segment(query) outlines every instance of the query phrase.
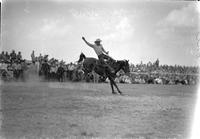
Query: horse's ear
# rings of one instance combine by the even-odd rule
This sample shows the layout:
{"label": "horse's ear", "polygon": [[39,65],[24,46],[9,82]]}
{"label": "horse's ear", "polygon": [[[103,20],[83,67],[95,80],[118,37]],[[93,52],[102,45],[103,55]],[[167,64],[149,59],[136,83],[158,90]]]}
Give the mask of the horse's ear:
{"label": "horse's ear", "polygon": [[129,62],[129,60],[124,60],[125,62]]}

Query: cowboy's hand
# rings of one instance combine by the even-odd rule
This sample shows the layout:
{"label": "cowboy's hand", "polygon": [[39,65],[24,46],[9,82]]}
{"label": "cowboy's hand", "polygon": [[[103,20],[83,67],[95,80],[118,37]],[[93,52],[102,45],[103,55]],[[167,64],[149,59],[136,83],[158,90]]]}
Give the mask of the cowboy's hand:
{"label": "cowboy's hand", "polygon": [[106,54],[109,54],[109,51],[107,51]]}
{"label": "cowboy's hand", "polygon": [[83,40],[86,40],[84,39],[86,38],[82,37]]}

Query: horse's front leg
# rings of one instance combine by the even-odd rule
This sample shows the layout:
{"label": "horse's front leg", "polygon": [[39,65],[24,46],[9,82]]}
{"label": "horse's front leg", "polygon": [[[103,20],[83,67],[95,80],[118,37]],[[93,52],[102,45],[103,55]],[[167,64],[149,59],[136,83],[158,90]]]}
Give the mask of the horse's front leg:
{"label": "horse's front leg", "polygon": [[120,93],[122,96],[122,93],[118,87],[114,80],[115,79],[111,77],[111,79],[113,83],[113,84],[116,88],[119,94]]}
{"label": "horse's front leg", "polygon": [[113,83],[116,88],[117,88],[118,92],[118,94],[119,92],[121,96],[122,94],[122,93],[115,82]]}
{"label": "horse's front leg", "polygon": [[116,92],[114,90],[113,84],[110,80],[110,85],[112,90],[112,94],[116,94]]}
{"label": "horse's front leg", "polygon": [[112,94],[116,94],[116,92],[114,90],[113,83],[113,79],[110,77],[108,77],[110,81],[110,85],[112,90]]}

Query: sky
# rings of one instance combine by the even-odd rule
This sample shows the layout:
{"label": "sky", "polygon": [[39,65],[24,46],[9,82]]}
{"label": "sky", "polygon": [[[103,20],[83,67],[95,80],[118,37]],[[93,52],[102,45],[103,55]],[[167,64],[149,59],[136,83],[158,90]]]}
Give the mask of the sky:
{"label": "sky", "polygon": [[153,62],[158,58],[160,60],[160,64],[194,66],[198,64],[199,56],[197,39],[197,35],[200,30],[198,26],[200,19],[200,15],[197,6],[200,3],[188,1],[147,1],[113,0],[107,1],[93,0],[45,0],[41,1],[37,0],[3,0],[2,6],[2,50],[9,51],[13,50],[22,52],[23,58],[28,59],[32,59],[30,57],[32,50],[35,50],[36,55],[43,54],[48,54],[50,58],[52,57],[69,62],[73,62],[77,61],[81,52],[82,52],[88,57],[97,57],[94,51],[83,42],[81,38],[84,36],[86,40],[92,43],[98,38],[102,39],[102,44],[111,57],[117,60],[128,59],[130,63],[137,64],[141,62],[146,63],[150,61]]}

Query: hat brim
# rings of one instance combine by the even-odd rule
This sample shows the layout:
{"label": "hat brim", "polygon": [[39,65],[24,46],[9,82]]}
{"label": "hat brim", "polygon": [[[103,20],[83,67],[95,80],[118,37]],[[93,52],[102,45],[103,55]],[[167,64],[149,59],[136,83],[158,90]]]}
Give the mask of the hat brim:
{"label": "hat brim", "polygon": [[101,40],[97,40],[94,42],[101,42]]}

